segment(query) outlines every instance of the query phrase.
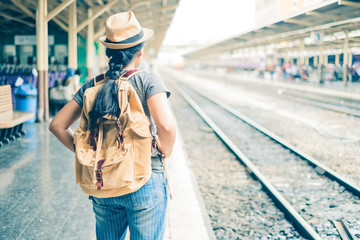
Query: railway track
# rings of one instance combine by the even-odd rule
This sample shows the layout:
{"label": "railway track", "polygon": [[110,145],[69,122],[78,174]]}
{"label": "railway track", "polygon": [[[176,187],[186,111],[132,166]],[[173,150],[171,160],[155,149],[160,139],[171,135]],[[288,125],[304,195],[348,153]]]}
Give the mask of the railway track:
{"label": "railway track", "polygon": [[360,103],[354,102],[344,98],[334,97],[326,97],[308,93],[298,92],[286,90],[280,90],[278,89],[277,93],[282,95],[283,97],[292,101],[308,105],[317,107],[323,109],[341,113],[353,116],[360,118]]}
{"label": "railway track", "polygon": [[[275,135],[233,110],[229,107],[210,97],[185,87],[175,86],[179,93],[208,125],[213,129],[216,134],[247,168],[261,183],[276,204],[286,215],[300,234],[309,239],[328,239],[340,237],[338,232],[351,234],[351,229],[358,230],[355,225],[360,219],[357,215],[360,210],[360,205],[359,201],[360,191],[359,187],[344,179],[333,171],[300,151]],[[341,218],[350,219],[349,224],[350,231],[342,230],[336,231],[335,226],[345,226],[341,224],[334,224]],[[180,88],[185,88],[187,93]],[[353,236],[348,235],[348,240]],[[309,168],[309,164],[314,168]],[[341,236],[346,239],[346,235]]]}

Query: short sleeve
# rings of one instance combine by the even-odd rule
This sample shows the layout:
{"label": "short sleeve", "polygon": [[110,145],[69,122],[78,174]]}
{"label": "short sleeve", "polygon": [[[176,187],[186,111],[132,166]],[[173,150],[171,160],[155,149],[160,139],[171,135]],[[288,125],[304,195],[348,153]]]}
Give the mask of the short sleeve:
{"label": "short sleeve", "polygon": [[158,76],[153,73],[148,73],[146,77],[146,81],[144,83],[145,93],[145,97],[147,101],[151,96],[152,96],[159,93],[164,92],[167,94],[167,98],[169,98],[171,94],[167,87],[165,85],[163,81]]}
{"label": "short sleeve", "polygon": [[88,88],[93,86],[93,79],[88,80],[85,84],[83,84],[80,88],[76,93],[73,98],[82,108],[83,105],[83,99],[84,93],[86,90]]}

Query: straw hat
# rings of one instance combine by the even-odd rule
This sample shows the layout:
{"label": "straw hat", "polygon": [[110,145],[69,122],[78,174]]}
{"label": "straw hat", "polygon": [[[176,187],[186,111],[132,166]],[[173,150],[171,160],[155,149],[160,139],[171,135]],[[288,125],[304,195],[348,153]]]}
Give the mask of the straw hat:
{"label": "straw hat", "polygon": [[118,13],[113,15],[108,18],[105,24],[105,31],[106,35],[98,39],[105,47],[112,49],[124,49],[132,47],[141,43],[149,39],[153,34],[153,30],[141,27],[135,16],[133,12],[129,11],[130,12],[126,12]]}

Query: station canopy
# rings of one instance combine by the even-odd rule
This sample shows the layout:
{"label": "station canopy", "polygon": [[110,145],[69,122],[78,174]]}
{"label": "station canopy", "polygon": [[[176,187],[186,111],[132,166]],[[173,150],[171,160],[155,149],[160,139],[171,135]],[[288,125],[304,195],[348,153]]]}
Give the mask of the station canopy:
{"label": "station canopy", "polygon": [[[75,0],[77,5],[77,28],[79,34],[86,38],[87,24],[92,21],[94,21],[95,40],[104,34],[104,27],[106,19],[111,15],[120,12],[129,11],[133,11],[140,23],[143,27],[152,28],[154,31],[154,37],[149,42],[149,47],[157,51],[160,47],[168,28],[172,21],[179,3],[179,0],[113,0]],[[0,34],[6,33],[21,34],[29,33],[30,30],[35,34],[36,24],[36,10],[40,0],[2,0],[0,3]],[[74,0],[41,0],[47,2],[48,11],[48,15],[53,14],[57,8],[63,7],[64,9],[58,14],[53,17],[49,23],[49,28],[56,27],[68,32],[68,23],[69,19],[68,14],[69,10],[67,6],[74,2]],[[92,11],[92,17],[89,17],[88,12],[90,8]]]}
{"label": "station canopy", "polygon": [[249,30],[230,38],[183,55],[188,59],[204,59],[229,53],[242,49],[266,46],[271,46],[278,49],[279,53],[283,48],[288,51],[295,50],[299,50],[300,39],[305,39],[305,46],[307,51],[314,49],[319,49],[319,42],[325,49],[342,49],[344,45],[344,40],[348,32],[348,47],[360,47],[360,2],[357,0],[348,1],[332,0],[327,0],[318,4],[294,13],[285,17],[274,19],[256,26]]}

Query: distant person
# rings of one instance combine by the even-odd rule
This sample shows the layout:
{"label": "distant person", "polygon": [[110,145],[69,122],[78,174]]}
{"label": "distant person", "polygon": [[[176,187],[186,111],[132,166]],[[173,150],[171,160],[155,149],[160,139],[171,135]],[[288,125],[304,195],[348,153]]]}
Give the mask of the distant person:
{"label": "distant person", "polygon": [[75,72],[72,68],[68,68],[65,77],[61,79],[56,80],[54,87],[50,90],[50,99],[54,104],[59,103],[61,104],[59,105],[65,105],[62,103],[66,103],[68,102],[73,98],[75,94],[79,89],[80,88],[80,84],[81,70],[79,69],[78,68]]}
{"label": "distant person", "polygon": [[68,102],[69,101],[74,97],[75,93],[79,90],[80,86],[80,78],[82,74],[80,69],[78,69],[70,76],[69,76],[63,84],[65,91],[65,98]]}
{"label": "distant person", "polygon": [[[163,83],[155,74],[147,72],[133,72],[142,62],[144,42],[152,36],[152,30],[141,27],[132,12],[125,12],[112,15],[107,20],[105,25],[106,36],[100,38],[100,42],[106,47],[106,54],[109,59],[109,69],[106,73],[86,82],[75,95],[73,99],[58,113],[50,124],[49,128],[65,147],[76,153],[76,167],[83,166],[78,160],[78,156],[93,156],[95,151],[105,158],[100,160],[90,157],[94,165],[93,170],[89,172],[83,171],[77,171],[77,179],[82,179],[83,175],[92,179],[96,176],[92,193],[88,194],[92,200],[96,221],[96,240],[113,239],[125,239],[126,232],[128,226],[130,231],[130,239],[143,240],[164,239],[168,193],[166,177],[164,171],[163,160],[171,154],[175,138],[175,126],[170,111],[167,98],[171,95]],[[128,158],[140,155],[144,152],[132,150],[137,146],[125,144],[130,130],[137,132],[139,138],[153,135],[154,150],[149,146],[150,178],[129,193],[123,194],[107,185],[107,189],[101,189],[106,184],[102,177],[105,173],[100,171],[103,165],[113,166],[111,161],[125,161],[121,166],[130,166],[123,174],[129,174],[135,170]],[[125,90],[120,86],[129,86],[119,78],[130,72],[134,74],[127,80],[136,93],[120,99],[138,98],[137,102],[141,104],[146,115],[142,114],[148,124],[137,126],[145,128],[123,129],[123,125],[131,119],[119,118],[121,111],[128,109],[118,105],[124,101],[118,100]],[[91,141],[86,142],[88,152],[83,152],[74,146],[74,134],[70,127],[81,116],[80,125],[77,129],[75,143],[84,138],[88,139],[91,135]],[[113,154],[121,148],[130,149],[128,155],[118,156]],[[114,181],[123,176],[115,174],[110,180]],[[103,149],[103,144],[109,145],[114,147]],[[102,135],[108,129],[115,130]],[[108,171],[116,171],[112,168],[107,167]],[[108,123],[104,128],[103,120]],[[91,130],[89,135],[79,133],[87,133]],[[110,162],[105,159],[111,157]],[[85,184],[81,180],[78,184]],[[132,186],[130,179],[128,184]],[[132,104],[128,103],[131,109]],[[117,127],[118,131],[113,127]]]}

